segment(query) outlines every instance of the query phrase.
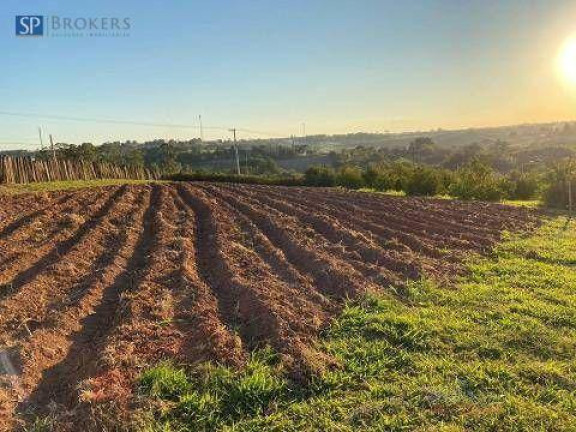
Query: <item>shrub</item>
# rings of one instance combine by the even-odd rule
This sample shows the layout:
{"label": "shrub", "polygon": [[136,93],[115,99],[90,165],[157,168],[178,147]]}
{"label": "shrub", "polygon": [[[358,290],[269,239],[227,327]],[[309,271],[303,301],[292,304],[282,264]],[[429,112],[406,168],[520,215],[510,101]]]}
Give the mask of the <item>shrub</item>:
{"label": "shrub", "polygon": [[576,184],[574,176],[571,173],[569,163],[563,163],[557,165],[554,169],[549,172],[547,180],[547,185],[544,190],[542,198],[545,204],[550,207],[566,209],[569,203],[568,194],[569,196],[569,181],[572,182],[571,187],[572,203],[576,206]]}
{"label": "shrub", "polygon": [[463,168],[459,169],[456,174],[454,180],[449,189],[451,195],[466,200],[470,200],[475,199],[489,201],[498,201],[505,197],[506,193],[506,184],[505,180],[501,178],[487,165],[477,160],[475,160]]}
{"label": "shrub", "polygon": [[448,194],[450,190],[451,184],[453,183],[455,175],[452,171],[445,169],[437,169],[437,177],[438,181],[437,194]]}
{"label": "shrub", "polygon": [[281,170],[275,160],[269,157],[256,156],[252,158],[250,162],[250,170],[252,174],[263,175],[276,175],[280,174]]}
{"label": "shrub", "polygon": [[405,191],[407,195],[416,196],[432,196],[437,194],[439,190],[439,177],[435,169],[419,166],[413,172],[411,176],[406,180]]}
{"label": "shrub", "polygon": [[208,173],[200,171],[196,171],[196,172],[167,175],[162,177],[163,180],[178,181],[199,181],[222,182],[234,183],[251,184],[275,185],[290,186],[300,186],[304,185],[304,178],[300,175],[283,175],[273,176],[251,175],[242,175],[219,173]]}
{"label": "shrub", "polygon": [[392,179],[392,178],[389,173],[385,172],[383,172],[378,175],[374,188],[375,189],[379,191],[385,191],[389,190],[394,189],[394,185]]}
{"label": "shrub", "polygon": [[306,170],[304,177],[304,183],[309,186],[317,186],[330,187],[336,185],[336,176],[333,170],[329,168],[325,167],[317,166],[312,166]]}
{"label": "shrub", "polygon": [[512,199],[527,200],[535,197],[538,190],[539,185],[537,177],[532,174],[526,174],[514,172],[508,176],[509,188],[508,198]]}
{"label": "shrub", "polygon": [[368,167],[364,173],[362,173],[362,178],[364,183],[366,187],[374,189],[377,189],[378,182],[379,176],[380,178],[380,173],[376,168],[372,167]]}
{"label": "shrub", "polygon": [[337,177],[337,185],[345,187],[351,189],[359,189],[365,185],[362,172],[360,169],[352,167],[343,167],[340,171]]}
{"label": "shrub", "polygon": [[389,169],[383,168],[369,167],[362,175],[364,186],[373,189],[380,191],[384,191],[389,190],[394,188],[394,184]]}

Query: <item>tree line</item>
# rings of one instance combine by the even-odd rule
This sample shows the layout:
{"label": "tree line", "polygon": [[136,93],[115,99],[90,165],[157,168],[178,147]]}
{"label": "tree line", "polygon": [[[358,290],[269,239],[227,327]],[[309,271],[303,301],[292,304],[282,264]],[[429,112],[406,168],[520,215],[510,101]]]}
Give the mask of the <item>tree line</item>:
{"label": "tree line", "polygon": [[[407,146],[390,148],[359,145],[330,152],[330,165],[309,167],[306,171],[280,169],[279,163],[284,159],[297,158],[304,160],[318,154],[326,154],[304,143],[285,139],[246,141],[238,142],[242,181],[295,184],[314,186],[339,186],[353,189],[364,188],[400,191],[410,195],[448,195],[463,199],[489,200],[542,198],[549,206],[566,207],[568,197],[569,182],[572,178],[571,158],[574,153],[573,146],[532,145],[514,146],[500,139],[448,148],[437,145],[430,137],[421,136],[412,140]],[[53,149],[44,149],[27,155],[39,160],[48,160],[54,157],[65,160],[109,163],[122,166],[148,168],[172,177],[176,174],[189,178],[240,181],[234,174],[234,160],[236,153],[232,143],[220,140],[208,142],[193,139],[188,141],[156,140],[139,143],[135,141],[103,143],[100,147],[87,142],[80,145],[60,143]]]}

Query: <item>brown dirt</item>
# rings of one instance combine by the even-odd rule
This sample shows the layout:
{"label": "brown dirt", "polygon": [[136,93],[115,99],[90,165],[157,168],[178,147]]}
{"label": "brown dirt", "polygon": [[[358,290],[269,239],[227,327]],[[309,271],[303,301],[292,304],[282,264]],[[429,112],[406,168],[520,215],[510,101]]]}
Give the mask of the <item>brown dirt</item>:
{"label": "brown dirt", "polygon": [[314,338],[347,299],[372,290],[397,296],[397,287],[424,274],[445,278],[462,271],[461,261],[469,252],[486,253],[505,230],[526,230],[538,223],[535,211],[493,204],[401,198],[335,190],[199,183],[174,185],[124,186],[37,195],[0,196],[0,354],[12,363],[18,375],[9,375],[0,362],[0,431],[22,428],[33,415],[51,413],[57,416],[56,430],[103,430],[94,407],[111,401],[120,413],[130,414],[135,379],[143,368],[166,358],[187,365],[210,360],[241,367],[249,351],[268,344],[280,352],[294,379],[305,379],[310,373],[331,364],[332,360],[315,351]]}

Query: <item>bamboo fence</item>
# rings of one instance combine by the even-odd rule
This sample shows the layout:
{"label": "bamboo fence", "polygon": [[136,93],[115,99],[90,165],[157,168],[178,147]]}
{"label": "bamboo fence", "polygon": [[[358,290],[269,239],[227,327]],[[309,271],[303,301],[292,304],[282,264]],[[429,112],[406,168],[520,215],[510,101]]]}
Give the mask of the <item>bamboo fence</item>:
{"label": "bamboo fence", "polygon": [[22,157],[0,156],[0,184],[17,184],[39,182],[70,180],[122,179],[151,180],[158,179],[158,172],[144,168],[127,166],[120,166],[103,162],[90,162],[59,159],[39,160],[28,157]]}

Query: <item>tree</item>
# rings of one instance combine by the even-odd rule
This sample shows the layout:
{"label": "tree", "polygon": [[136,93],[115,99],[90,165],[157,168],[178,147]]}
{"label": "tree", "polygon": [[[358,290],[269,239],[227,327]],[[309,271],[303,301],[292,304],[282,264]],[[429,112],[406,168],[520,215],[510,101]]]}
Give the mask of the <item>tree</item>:
{"label": "tree", "polygon": [[78,158],[81,160],[88,162],[92,162],[96,160],[97,151],[95,147],[92,143],[82,143],[77,149]]}
{"label": "tree", "polygon": [[420,163],[422,158],[422,154],[424,150],[432,149],[435,145],[432,139],[428,137],[418,137],[409,144],[408,150],[411,156],[412,162],[413,164]]}
{"label": "tree", "polygon": [[548,171],[546,182],[547,184],[543,192],[543,200],[547,206],[558,208],[567,209],[569,204],[569,191],[572,195],[571,199],[572,203],[576,203],[576,179],[573,173],[571,160],[569,159],[556,164],[554,168]]}
{"label": "tree", "polygon": [[506,194],[506,181],[495,173],[491,167],[475,158],[473,161],[457,171],[454,181],[450,187],[450,193],[456,197],[467,200],[475,199],[489,201],[497,201],[502,199]]}
{"label": "tree", "polygon": [[161,170],[166,173],[173,173],[177,172],[180,168],[180,166],[176,159],[176,151],[173,143],[169,142],[163,142],[160,146],[159,150],[160,154],[160,163],[159,165]]}
{"label": "tree", "polygon": [[304,180],[306,185],[315,186],[319,186],[330,187],[336,185],[336,178],[335,174],[333,170],[329,168],[320,166],[312,166],[306,170]]}
{"label": "tree", "polygon": [[343,167],[340,171],[337,177],[337,184],[344,187],[351,189],[358,189],[364,186],[364,182],[361,170],[357,168],[353,167]]}
{"label": "tree", "polygon": [[250,167],[253,174],[266,175],[272,175],[279,174],[281,170],[277,163],[271,158],[266,156],[259,156],[251,159],[250,162]]}
{"label": "tree", "polygon": [[418,166],[413,172],[407,181],[405,191],[407,195],[415,196],[413,195],[433,196],[437,194],[439,190],[439,178],[435,169],[421,166]]}

